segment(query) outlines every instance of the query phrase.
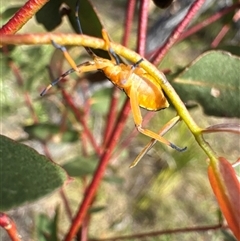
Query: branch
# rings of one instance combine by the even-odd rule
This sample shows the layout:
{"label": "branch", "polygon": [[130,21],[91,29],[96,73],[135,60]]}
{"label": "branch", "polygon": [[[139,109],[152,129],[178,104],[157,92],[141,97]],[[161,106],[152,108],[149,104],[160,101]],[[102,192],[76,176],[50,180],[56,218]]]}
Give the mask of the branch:
{"label": "branch", "polygon": [[196,0],[192,5],[188,11],[188,12],[181,22],[180,22],[172,33],[171,35],[161,48],[157,51],[151,59],[153,60],[153,64],[157,65],[163,58],[171,47],[175,44],[183,32],[195,15],[196,13],[201,7],[204,4],[205,0]]}
{"label": "branch", "polygon": [[13,34],[20,30],[26,23],[29,20],[35,15],[38,10],[42,8],[42,6],[46,4],[49,0],[29,0],[26,4],[19,9],[14,15],[0,30],[0,35],[7,34]]}
{"label": "branch", "polygon": [[11,218],[10,219],[8,215],[4,213],[0,213],[0,227],[4,228],[8,234],[12,241],[21,241],[20,236],[17,231],[16,225],[12,219]]}
{"label": "branch", "polygon": [[204,226],[187,228],[171,229],[167,230],[159,231],[144,233],[135,234],[122,236],[114,237],[110,238],[98,239],[91,239],[88,241],[106,241],[125,240],[147,238],[154,237],[162,235],[171,234],[183,233],[196,232],[214,230],[222,229],[226,229],[229,227],[225,226],[222,226],[222,224],[216,224],[218,225]]}

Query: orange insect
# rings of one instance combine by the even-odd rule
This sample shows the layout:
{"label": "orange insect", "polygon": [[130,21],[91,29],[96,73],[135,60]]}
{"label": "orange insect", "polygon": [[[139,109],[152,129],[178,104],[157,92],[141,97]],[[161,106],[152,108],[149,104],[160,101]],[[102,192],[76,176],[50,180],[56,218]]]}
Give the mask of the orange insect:
{"label": "orange insect", "polygon": [[[76,65],[74,61],[66,50],[66,48],[52,41],[54,46],[62,51],[67,61],[68,61],[72,68],[63,74],[49,85],[41,94],[42,97],[50,88],[58,83],[64,77],[75,71],[81,73],[97,70],[101,70],[110,81],[119,88],[124,91],[129,98],[133,117],[137,130],[143,134],[169,146],[178,151],[185,151],[187,147],[181,148],[167,140],[160,135],[148,129],[142,128],[142,117],[140,107],[144,108],[150,111],[158,111],[162,109],[167,108],[169,104],[163,93],[160,83],[142,68],[137,65],[144,60],[142,58],[136,63],[132,65],[128,65],[120,62],[118,57],[111,47],[110,39],[105,29],[103,29],[102,32],[103,39],[108,50],[111,60],[99,57],[88,47],[84,47],[88,53],[94,60],[83,63],[85,64]],[[78,25],[79,33],[83,35],[78,14],[79,0],[76,7],[76,20]]]}

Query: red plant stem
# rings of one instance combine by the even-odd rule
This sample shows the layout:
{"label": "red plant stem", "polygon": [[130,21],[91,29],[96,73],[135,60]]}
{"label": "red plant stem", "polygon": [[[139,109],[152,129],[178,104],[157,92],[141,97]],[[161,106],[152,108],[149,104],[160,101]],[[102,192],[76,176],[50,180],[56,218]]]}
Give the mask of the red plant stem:
{"label": "red plant stem", "polygon": [[118,240],[118,241],[122,240],[126,240],[137,239],[154,237],[162,235],[171,234],[184,233],[195,232],[199,232],[213,230],[224,229],[228,229],[228,226],[223,226],[222,224],[219,224],[215,225],[198,227],[184,228],[174,229],[159,231],[144,233],[142,233],[130,235],[121,236],[109,238],[99,239],[89,239],[89,241],[114,241]]}
{"label": "red plant stem", "polygon": [[230,29],[230,25],[229,24],[225,24],[220,31],[213,41],[212,40],[211,46],[212,48],[216,48],[220,43],[229,30]]}
{"label": "red plant stem", "polygon": [[[212,49],[213,48],[216,48],[222,40],[229,30],[230,28],[230,24],[225,24],[222,28],[218,35],[216,37],[211,44]],[[240,16],[240,10],[238,10],[235,14],[233,18],[234,23],[235,22],[239,20]]]}
{"label": "red plant stem", "polygon": [[109,141],[109,143],[102,156],[96,171],[90,184],[87,190],[81,205],[76,216],[73,221],[69,231],[66,236],[64,240],[66,241],[70,241],[73,239],[77,232],[79,228],[82,224],[85,217],[87,213],[87,211],[94,198],[104,174],[109,161],[113,150],[117,143],[121,134],[126,120],[130,110],[129,106],[127,101],[123,107],[123,110],[121,111],[122,115],[118,118],[115,130],[113,133],[112,137]]}
{"label": "red plant stem", "polygon": [[[24,91],[24,95],[25,103],[29,110],[31,114],[32,118],[34,122],[34,123],[38,123],[38,118],[35,112],[31,98],[28,92],[26,91]],[[8,61],[9,66],[14,74],[16,78],[17,82],[20,87],[23,87],[23,82],[24,82],[21,74],[18,67],[16,65],[11,59],[10,61]]]}
{"label": "red plant stem", "polygon": [[[114,87],[112,91],[112,95],[110,107],[109,106],[108,118],[106,124],[104,139],[103,143],[103,147],[107,145],[105,144],[108,143],[110,135],[114,130],[113,128],[116,122],[115,123],[117,112],[117,105],[119,97],[119,91]],[[135,7],[136,7],[136,0],[129,0],[128,2],[127,11],[124,29],[125,29],[123,36],[122,43],[125,46],[127,46],[129,41],[133,19]]]}
{"label": "red plant stem", "polygon": [[161,48],[157,51],[151,59],[152,59],[152,63],[155,65],[158,65],[171,47],[175,44],[184,30],[188,25],[197,12],[201,7],[204,4],[205,0],[196,0],[192,5],[188,11],[188,12],[181,22],[178,25],[172,33],[171,35]]}
{"label": "red plant stem", "polygon": [[[145,55],[146,37],[147,28],[148,16],[148,7],[149,1],[147,0],[141,0],[140,4],[139,17],[138,33],[137,51],[141,56],[143,56]],[[130,135],[130,139],[127,140],[127,144],[129,144],[130,140],[131,139],[135,136],[136,136],[138,132],[137,133],[135,129]],[[126,101],[126,105],[128,105],[129,110],[130,108],[130,102],[128,98]],[[148,120],[147,123],[149,120],[148,118]],[[126,142],[125,143],[126,145]]]}
{"label": "red plant stem", "polygon": [[4,213],[0,213],[0,227],[4,228],[8,234],[11,240],[14,241],[20,241],[21,239],[20,240],[20,235],[18,234],[15,222],[6,214]]}
{"label": "red plant stem", "polygon": [[[67,128],[67,119],[68,111],[66,108],[65,110],[62,114],[61,122],[60,127],[59,134],[61,134],[65,132]],[[51,66],[47,66],[48,72],[51,80],[52,78],[52,80],[55,79],[53,72],[53,69],[52,71]],[[58,69],[59,73],[58,76],[62,75],[61,74],[61,68],[60,65]],[[49,159],[51,159],[50,157]]]}
{"label": "red plant stem", "polygon": [[[61,187],[60,192],[61,197],[65,206],[66,211],[70,221],[72,221],[72,213],[70,208],[69,203],[64,192],[63,187]],[[47,158],[52,161],[53,160],[51,154],[47,145],[45,142],[41,142],[43,150],[44,150],[44,153]]]}
{"label": "red plant stem", "polygon": [[82,155],[86,157],[87,155],[88,157],[87,144],[87,136],[85,132],[83,131],[82,130],[81,137],[81,143],[82,141],[81,145],[81,149]]}
{"label": "red plant stem", "polygon": [[[117,150],[112,159],[117,159],[119,155],[120,155],[122,151],[120,150],[127,148],[130,144],[133,138],[135,138],[139,133],[135,127],[126,137],[125,139],[124,137],[124,141],[120,144],[120,148]],[[149,111],[150,112],[147,112],[143,119],[143,121],[142,125],[145,126],[151,119],[156,113],[157,112],[153,112]]]}
{"label": "red plant stem", "polygon": [[[18,67],[11,59],[12,58],[8,58],[9,53],[8,50],[7,46],[3,46],[3,52],[6,56],[8,59],[8,64],[10,68],[15,76],[18,84],[21,87],[23,87],[23,83],[24,83],[21,73]],[[38,118],[33,107],[32,101],[27,91],[25,91],[24,94],[25,102],[27,107],[28,107],[33,119],[34,123],[38,123]]]}
{"label": "red plant stem", "polygon": [[28,20],[32,18],[39,9],[49,1],[50,0],[29,0],[26,4],[19,9],[14,15],[0,30],[0,35],[7,34],[13,34],[15,33],[22,28],[22,27]]}
{"label": "red plant stem", "polygon": [[139,19],[138,24],[139,22],[138,29],[137,46],[137,51],[141,56],[145,56],[146,37],[147,26],[148,18],[148,7],[149,1],[147,0],[141,0],[140,5],[139,15]]}
{"label": "red plant stem", "polygon": [[106,124],[104,135],[103,144],[103,148],[105,147],[109,140],[109,138],[113,130],[113,128],[116,122],[117,110],[117,106],[119,98],[120,93],[119,92],[118,88],[116,88],[115,85],[112,89],[112,94],[111,101],[110,105],[107,119]]}
{"label": "red plant stem", "polygon": [[239,164],[240,166],[240,157],[239,157],[236,162],[232,163],[232,167],[234,168],[238,166]]}
{"label": "red plant stem", "polygon": [[[23,12],[22,12],[25,8],[23,7],[26,7],[26,9],[29,7],[30,1],[22,7],[14,16],[1,30],[0,28],[0,34],[2,30],[4,31],[8,29],[11,29],[12,24],[14,24],[14,21],[18,20],[20,21],[19,17],[20,18],[22,16]],[[26,91],[25,90],[24,94],[26,106],[28,106],[29,109],[33,119],[34,123],[38,123],[38,117],[35,112],[32,102],[31,97],[30,97],[28,92]],[[24,82],[20,72],[18,68],[14,62],[10,60],[8,63],[14,74],[17,80],[18,85],[21,87],[23,86],[23,82]],[[50,153],[46,145],[46,143],[41,143],[45,152],[46,156],[50,157]],[[7,53],[7,49],[3,47],[3,51],[6,53]],[[10,31],[6,33],[15,33]],[[36,7],[32,6],[34,10]]]}
{"label": "red plant stem", "polygon": [[237,3],[232,5],[228,7],[227,7],[216,13],[210,17],[206,19],[185,31],[185,33],[184,31],[180,37],[179,36],[178,42],[186,38],[202,29],[207,26],[213,23],[221,18],[225,15],[229,13],[239,7],[240,7],[240,3]]}
{"label": "red plant stem", "polygon": [[70,95],[68,95],[66,91],[63,89],[62,88],[62,93],[63,97],[67,104],[72,110],[76,118],[81,124],[82,125],[86,135],[88,135],[87,136],[95,151],[98,156],[101,156],[101,150],[98,146],[91,132],[87,126],[87,125],[83,117],[82,117],[80,112],[75,105]]}
{"label": "red plant stem", "polygon": [[47,148],[46,142],[42,141],[44,142],[41,142],[44,154],[49,160],[53,161],[51,154],[48,147]]}
{"label": "red plant stem", "polygon": [[69,221],[72,222],[72,216],[73,218],[72,212],[70,208],[69,203],[65,194],[64,191],[63,187],[61,187],[60,192],[61,197],[63,201],[64,205]]}
{"label": "red plant stem", "polygon": [[[240,9],[238,9],[233,18],[234,23],[235,22],[239,21],[240,17]],[[240,2],[239,5],[240,7]]]}
{"label": "red plant stem", "polygon": [[[35,124],[38,123],[38,117],[34,109],[33,105],[32,100],[28,92],[26,91],[25,90],[24,95],[26,105],[29,109],[32,116],[33,120]],[[21,87],[23,87],[24,83],[23,79],[18,67],[17,66],[12,60],[9,60],[8,63],[14,74],[17,80],[18,85]],[[51,156],[48,148],[45,142],[41,142],[43,150],[44,150],[46,156],[50,159],[51,159]],[[6,55],[7,54],[7,50],[3,45],[3,51]]]}
{"label": "red plant stem", "polygon": [[[109,106],[108,116],[105,129],[104,139],[103,143],[103,147],[105,147],[109,140],[109,138],[112,132],[114,131],[113,128],[116,122],[117,110],[117,105],[119,97],[119,91],[118,89],[114,87],[112,90],[112,94],[110,108]],[[125,29],[122,41],[123,46],[127,46],[129,39],[131,31],[132,21],[133,21],[134,11],[136,4],[136,0],[129,0],[128,2],[126,18],[124,29]]]}
{"label": "red plant stem", "polygon": [[88,214],[83,221],[81,228],[79,231],[79,241],[88,241],[88,234],[89,224],[90,218]]}
{"label": "red plant stem", "polygon": [[136,0],[129,0],[128,2],[126,18],[125,19],[125,24],[124,29],[125,29],[122,41],[122,45],[124,46],[128,46],[129,39],[130,37],[131,29],[133,20],[134,12],[136,4]]}
{"label": "red plant stem", "polygon": [[[89,94],[87,94],[89,85],[84,81],[81,84],[81,88],[83,95],[84,102],[83,111],[84,113],[83,118],[86,123],[88,118],[90,114],[91,100],[89,98]],[[81,144],[82,152],[83,156],[88,156],[87,141],[87,135],[84,130],[83,130],[81,134],[81,138],[82,142]]]}

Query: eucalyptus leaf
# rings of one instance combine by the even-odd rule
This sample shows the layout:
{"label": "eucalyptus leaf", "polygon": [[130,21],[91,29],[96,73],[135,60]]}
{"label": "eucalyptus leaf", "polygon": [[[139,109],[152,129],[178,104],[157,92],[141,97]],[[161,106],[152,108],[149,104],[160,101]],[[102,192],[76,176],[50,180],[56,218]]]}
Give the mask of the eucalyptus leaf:
{"label": "eucalyptus leaf", "polygon": [[49,31],[53,30],[60,25],[62,21],[62,17],[60,13],[60,7],[62,3],[58,0],[50,0],[52,1],[48,1],[36,14],[36,19],[38,22],[39,23],[43,24],[45,28]]}
{"label": "eucalyptus leaf", "polygon": [[27,202],[31,202],[52,192],[57,188],[61,187],[67,179],[67,174],[61,167],[47,159],[45,156],[41,155],[31,148],[23,144],[18,143],[6,136],[0,135],[0,182],[1,186],[0,193],[0,210],[2,211],[12,209],[13,207],[17,207]]}
{"label": "eucalyptus leaf", "polygon": [[68,176],[76,177],[80,177],[93,174],[97,166],[96,156],[94,156],[87,158],[81,157],[77,157],[64,164],[63,167],[67,172],[70,175]]}
{"label": "eucalyptus leaf", "polygon": [[55,211],[55,214],[53,218],[49,218],[49,216],[45,214],[40,214],[36,217],[35,224],[36,222],[35,230],[35,234],[36,240],[41,241],[46,241],[50,240],[53,241],[57,241],[59,240],[57,235],[58,233],[59,212],[59,207],[57,207]]}
{"label": "eucalyptus leaf", "polygon": [[66,129],[63,131],[61,130],[61,126],[55,124],[49,123],[38,123],[40,124],[36,124],[25,126],[24,127],[24,131],[28,133],[30,139],[35,139],[43,141],[45,141],[49,139],[55,135],[59,135],[61,137],[61,141],[64,142],[74,142],[78,140],[79,138],[79,134],[77,131],[70,129]]}
{"label": "eucalyptus leaf", "polygon": [[187,103],[192,102],[198,103],[203,107],[205,114],[210,115],[224,117],[240,117],[240,58],[227,52],[219,51],[211,51],[205,53],[198,58],[187,68],[179,75],[174,80],[172,84],[183,101]]}

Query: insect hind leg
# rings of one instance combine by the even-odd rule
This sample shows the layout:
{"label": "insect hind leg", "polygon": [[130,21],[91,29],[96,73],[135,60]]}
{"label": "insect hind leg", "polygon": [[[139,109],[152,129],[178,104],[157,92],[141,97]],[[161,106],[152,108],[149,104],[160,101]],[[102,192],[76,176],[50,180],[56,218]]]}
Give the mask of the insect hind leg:
{"label": "insect hind leg", "polygon": [[136,84],[131,87],[130,96],[129,95],[130,100],[130,103],[133,115],[133,117],[135,124],[136,127],[139,132],[160,142],[180,152],[185,151],[186,149],[186,147],[182,148],[177,146],[156,133],[148,129],[143,128],[142,125],[142,117],[140,109],[138,102],[138,94],[137,90],[139,86],[139,83],[134,83]]}

